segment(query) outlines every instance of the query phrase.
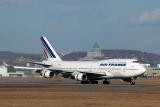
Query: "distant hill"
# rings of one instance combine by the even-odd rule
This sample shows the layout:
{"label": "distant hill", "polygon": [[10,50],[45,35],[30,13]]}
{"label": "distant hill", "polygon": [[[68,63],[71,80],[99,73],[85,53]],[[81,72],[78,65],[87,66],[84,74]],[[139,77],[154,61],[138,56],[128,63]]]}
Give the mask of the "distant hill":
{"label": "distant hill", "polygon": [[102,54],[103,53],[105,57],[118,58],[136,58],[140,61],[138,62],[144,63],[148,63],[155,64],[160,63],[160,54],[150,53],[140,51],[134,50],[125,50],[120,49],[116,50],[102,50]]}
{"label": "distant hill", "polygon": [[[159,63],[160,63],[160,54],[150,53],[140,51],[134,50],[126,50],[120,49],[117,49],[113,50],[102,50],[102,54],[104,54],[104,57],[109,58],[136,58],[140,61],[138,62],[145,63],[149,63],[153,66]],[[79,60],[79,59],[84,57],[85,55],[86,57],[86,52],[73,52],[69,54],[68,54],[63,57],[64,60]]]}
{"label": "distant hill", "polygon": [[[134,50],[129,50],[117,49],[115,50],[102,50],[102,52],[104,55],[104,57],[109,58],[136,58],[140,61],[138,62],[145,63],[150,63],[152,65],[156,65],[154,64],[160,63],[160,54],[150,53]],[[26,65],[23,61],[23,60],[34,61],[41,61],[42,59],[42,55],[40,54],[26,54],[20,53],[8,52],[4,52],[0,51],[0,63],[5,62],[10,65]],[[86,56],[86,52],[73,52],[68,54],[67,54],[62,57],[63,60],[79,60],[79,59],[84,57]]]}
{"label": "distant hill", "polygon": [[0,51],[0,63],[2,64],[4,62],[10,65],[25,65],[27,64],[22,61],[27,60],[40,61],[42,59],[40,54],[30,54],[16,53],[12,52]]}
{"label": "distant hill", "polygon": [[68,54],[67,54],[62,57],[63,60],[69,60],[74,61],[75,60],[76,61],[80,59],[81,58],[85,57],[86,56],[86,52],[73,52]]}

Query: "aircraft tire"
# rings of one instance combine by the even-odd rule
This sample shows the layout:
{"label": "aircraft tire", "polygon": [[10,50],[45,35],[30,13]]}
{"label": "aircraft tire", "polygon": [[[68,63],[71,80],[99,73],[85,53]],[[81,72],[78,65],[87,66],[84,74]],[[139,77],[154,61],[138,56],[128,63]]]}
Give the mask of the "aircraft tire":
{"label": "aircraft tire", "polygon": [[98,84],[98,81],[90,81],[91,84]]}
{"label": "aircraft tire", "polygon": [[107,80],[103,81],[103,84],[110,84],[110,81],[105,81]]}
{"label": "aircraft tire", "polygon": [[131,85],[135,85],[135,82],[130,82]]}
{"label": "aircraft tire", "polygon": [[81,81],[81,84],[89,84],[89,81]]}

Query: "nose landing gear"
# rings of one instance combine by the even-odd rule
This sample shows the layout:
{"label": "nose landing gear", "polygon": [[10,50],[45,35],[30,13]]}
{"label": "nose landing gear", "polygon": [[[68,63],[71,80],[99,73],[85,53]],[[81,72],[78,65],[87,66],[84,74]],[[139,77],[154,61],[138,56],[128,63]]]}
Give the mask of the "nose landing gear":
{"label": "nose landing gear", "polygon": [[133,78],[131,78],[130,83],[131,85],[135,85],[135,79]]}
{"label": "nose landing gear", "polygon": [[128,82],[132,85],[135,85],[135,81],[136,77],[133,77],[129,78],[123,78],[123,81]]}

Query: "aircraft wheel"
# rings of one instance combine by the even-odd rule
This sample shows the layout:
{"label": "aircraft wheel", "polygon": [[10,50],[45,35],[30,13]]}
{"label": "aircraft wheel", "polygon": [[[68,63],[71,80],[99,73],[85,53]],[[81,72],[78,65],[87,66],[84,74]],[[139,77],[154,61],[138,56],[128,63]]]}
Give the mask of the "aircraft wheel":
{"label": "aircraft wheel", "polygon": [[103,81],[103,84],[110,84],[110,81],[105,81],[107,80]]}
{"label": "aircraft wheel", "polygon": [[81,84],[86,84],[86,81],[81,81]]}
{"label": "aircraft wheel", "polygon": [[135,85],[135,79],[133,78],[131,78],[131,82],[130,83],[131,85]]}
{"label": "aircraft wheel", "polygon": [[81,84],[89,84],[89,81],[81,81]]}
{"label": "aircraft wheel", "polygon": [[98,84],[98,81],[90,81],[91,84]]}
{"label": "aircraft wheel", "polygon": [[135,82],[130,82],[131,85],[135,85]]}

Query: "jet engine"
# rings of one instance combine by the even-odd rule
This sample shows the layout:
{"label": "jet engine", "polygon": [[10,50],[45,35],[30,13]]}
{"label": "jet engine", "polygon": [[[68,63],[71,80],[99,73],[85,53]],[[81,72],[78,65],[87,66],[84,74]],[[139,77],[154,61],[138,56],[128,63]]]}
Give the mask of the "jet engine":
{"label": "jet engine", "polygon": [[86,81],[87,79],[87,75],[83,73],[76,73],[74,77],[75,77],[75,80],[82,81]]}
{"label": "jet engine", "polygon": [[45,78],[51,78],[55,75],[53,71],[47,70],[43,70],[42,72],[42,76]]}

